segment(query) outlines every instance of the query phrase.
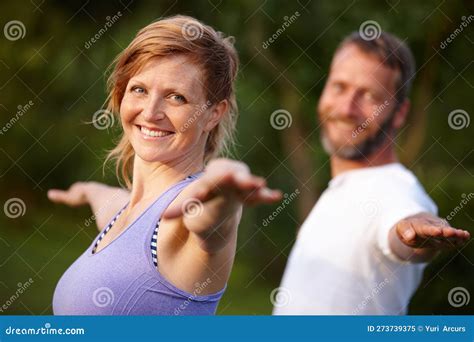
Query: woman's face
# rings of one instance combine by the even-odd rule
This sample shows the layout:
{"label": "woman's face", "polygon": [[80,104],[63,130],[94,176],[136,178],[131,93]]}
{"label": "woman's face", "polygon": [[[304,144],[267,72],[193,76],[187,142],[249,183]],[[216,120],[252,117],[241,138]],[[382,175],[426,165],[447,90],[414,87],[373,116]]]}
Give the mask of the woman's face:
{"label": "woman's face", "polygon": [[120,114],[124,132],[138,157],[148,162],[169,162],[176,159],[191,158],[203,155],[208,133],[219,121],[206,98],[202,72],[199,67],[189,61],[185,55],[178,55],[151,59],[143,69],[129,80],[120,107]]}

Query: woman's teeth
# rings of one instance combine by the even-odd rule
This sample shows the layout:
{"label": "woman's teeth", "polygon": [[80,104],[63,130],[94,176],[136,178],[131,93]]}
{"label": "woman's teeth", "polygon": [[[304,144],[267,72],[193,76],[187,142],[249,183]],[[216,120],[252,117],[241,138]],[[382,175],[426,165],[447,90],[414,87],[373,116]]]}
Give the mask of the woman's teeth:
{"label": "woman's teeth", "polygon": [[148,136],[153,137],[163,137],[172,134],[172,132],[162,131],[150,130],[142,126],[141,127],[141,132]]}

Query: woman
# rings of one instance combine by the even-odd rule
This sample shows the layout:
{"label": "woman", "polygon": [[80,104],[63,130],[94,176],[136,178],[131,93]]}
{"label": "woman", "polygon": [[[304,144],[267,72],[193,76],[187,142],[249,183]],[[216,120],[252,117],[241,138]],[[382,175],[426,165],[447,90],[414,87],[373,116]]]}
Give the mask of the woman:
{"label": "woman", "polygon": [[236,118],[236,104],[233,84],[238,69],[238,57],[230,39],[190,17],[176,16],[155,22],[142,29],[131,43],[117,58],[109,80],[108,110],[119,115],[124,136],[108,158],[117,158],[117,171],[130,190],[119,190],[96,183],[76,183],[68,191],[50,190],[47,195],[53,201],[70,205],[90,204],[102,232],[61,278],[54,293],[53,310],[55,314],[118,315],[193,315],[214,314],[230,274],[235,254],[237,231],[244,203],[270,203],[281,199],[280,192],[267,189],[264,179],[251,174],[244,163],[225,159],[213,160],[231,140]]}

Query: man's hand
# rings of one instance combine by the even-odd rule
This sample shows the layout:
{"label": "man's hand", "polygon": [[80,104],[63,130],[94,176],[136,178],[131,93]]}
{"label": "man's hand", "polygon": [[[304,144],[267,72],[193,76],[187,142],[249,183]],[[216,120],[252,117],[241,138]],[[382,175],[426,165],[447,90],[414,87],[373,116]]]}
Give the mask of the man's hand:
{"label": "man's hand", "polygon": [[444,220],[438,217],[428,213],[421,213],[406,218],[400,221],[392,228],[390,242],[391,248],[401,259],[419,262],[426,262],[430,260],[439,252],[443,250],[459,247],[469,240],[470,236],[468,231],[453,228]]}
{"label": "man's hand", "polygon": [[435,248],[439,249],[446,248],[453,248],[463,244],[471,237],[468,231],[453,228],[444,220],[430,214],[424,213],[420,213],[400,221],[396,227],[397,235],[402,242],[406,245],[413,248]]}

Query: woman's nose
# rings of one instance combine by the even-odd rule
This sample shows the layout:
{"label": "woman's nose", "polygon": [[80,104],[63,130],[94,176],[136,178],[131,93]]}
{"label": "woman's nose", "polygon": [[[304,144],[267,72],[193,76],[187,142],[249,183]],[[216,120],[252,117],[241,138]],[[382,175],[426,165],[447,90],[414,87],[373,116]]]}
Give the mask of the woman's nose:
{"label": "woman's nose", "polygon": [[164,110],[162,101],[161,101],[157,99],[151,99],[146,105],[142,113],[143,116],[146,120],[151,121],[161,120],[162,119],[166,116]]}

